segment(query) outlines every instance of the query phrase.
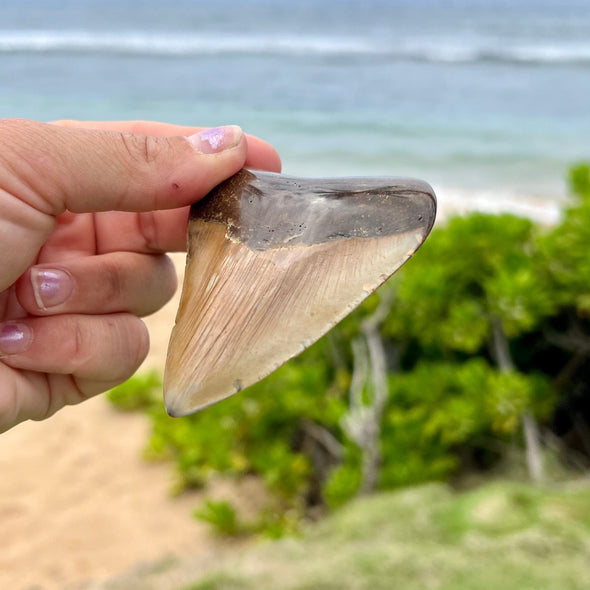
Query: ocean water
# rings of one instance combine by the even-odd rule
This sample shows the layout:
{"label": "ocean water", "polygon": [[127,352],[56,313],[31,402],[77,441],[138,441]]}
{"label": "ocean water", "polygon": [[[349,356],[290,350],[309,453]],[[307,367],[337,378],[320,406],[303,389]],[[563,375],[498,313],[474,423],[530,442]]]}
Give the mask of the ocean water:
{"label": "ocean water", "polygon": [[273,143],[280,150],[286,173],[309,175],[409,175],[425,179],[435,186],[442,207],[510,210],[552,221],[566,192],[564,177],[570,164],[590,157],[590,0],[276,0],[169,1],[153,0],[27,0],[0,3],[0,117],[107,119],[155,119],[184,124],[207,125],[235,123]]}

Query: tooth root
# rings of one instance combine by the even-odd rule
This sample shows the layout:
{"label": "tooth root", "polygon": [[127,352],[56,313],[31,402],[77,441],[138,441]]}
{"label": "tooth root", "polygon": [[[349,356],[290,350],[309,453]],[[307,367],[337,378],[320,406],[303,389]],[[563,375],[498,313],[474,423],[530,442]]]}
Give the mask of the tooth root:
{"label": "tooth root", "polygon": [[243,170],[217,188],[201,202],[192,206],[189,224],[187,264],[181,300],[169,347],[165,377],[165,403],[171,415],[185,415],[233,394],[260,380],[322,336],[398,269],[425,239],[434,221],[436,206],[433,192],[424,182],[402,179],[301,179],[266,173]]}

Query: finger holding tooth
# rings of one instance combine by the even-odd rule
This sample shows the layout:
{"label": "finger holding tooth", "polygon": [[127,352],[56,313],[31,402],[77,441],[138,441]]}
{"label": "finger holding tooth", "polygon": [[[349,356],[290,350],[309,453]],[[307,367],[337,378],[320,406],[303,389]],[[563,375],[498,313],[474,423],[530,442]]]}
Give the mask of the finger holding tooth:
{"label": "finger holding tooth", "polygon": [[108,254],[66,260],[57,264],[38,265],[30,268],[18,283],[17,296],[23,308],[31,315],[54,315],[67,313],[86,314],[97,314],[127,312],[140,316],[146,316],[161,308],[174,294],[177,284],[176,271],[170,258],[164,255],[151,255],[128,252],[116,252]]}

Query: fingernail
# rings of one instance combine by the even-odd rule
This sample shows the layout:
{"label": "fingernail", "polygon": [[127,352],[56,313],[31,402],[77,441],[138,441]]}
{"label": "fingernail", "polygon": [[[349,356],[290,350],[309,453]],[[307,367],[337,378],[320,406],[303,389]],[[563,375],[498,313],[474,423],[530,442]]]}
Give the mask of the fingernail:
{"label": "fingernail", "polygon": [[56,269],[39,269],[33,268],[31,271],[31,281],[36,302],[40,309],[45,309],[56,306],[66,301],[71,294],[73,286],[71,277],[64,271]]}
{"label": "fingernail", "polygon": [[0,355],[4,356],[16,354],[24,352],[28,347],[32,341],[33,337],[32,330],[26,324],[20,323],[5,323],[0,329]]}
{"label": "fingernail", "polygon": [[233,126],[214,127],[203,130],[187,138],[198,153],[209,154],[218,153],[237,146],[243,135],[242,129],[238,126]]}

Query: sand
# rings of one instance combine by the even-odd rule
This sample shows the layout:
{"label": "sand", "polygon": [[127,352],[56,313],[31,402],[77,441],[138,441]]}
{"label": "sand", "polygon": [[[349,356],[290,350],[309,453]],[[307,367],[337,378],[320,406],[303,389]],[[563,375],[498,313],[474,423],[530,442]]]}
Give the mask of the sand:
{"label": "sand", "polygon": [[[147,439],[149,424],[141,414],[121,414],[111,408],[102,396],[80,405],[64,409],[45,422],[26,422],[0,436],[0,536],[3,546],[0,555],[0,588],[14,590],[47,590],[82,587],[84,581],[113,575],[143,563],[160,559],[168,555],[198,555],[214,550],[219,542],[210,536],[205,525],[191,518],[190,511],[202,501],[200,493],[189,493],[173,499],[169,494],[172,472],[170,464],[150,464],[142,459],[141,450]],[[152,348],[145,365],[163,371],[166,349],[178,302],[176,298],[157,314],[146,319],[152,339]],[[184,255],[175,255],[178,269],[184,267]]]}

